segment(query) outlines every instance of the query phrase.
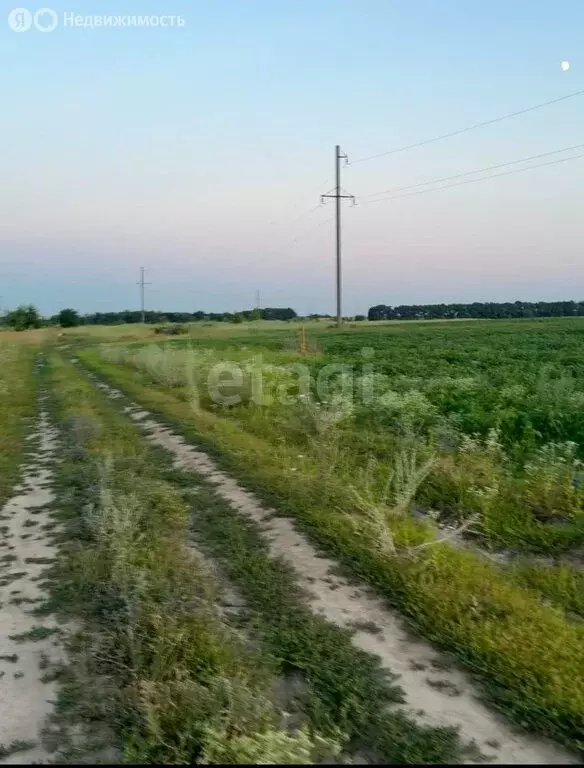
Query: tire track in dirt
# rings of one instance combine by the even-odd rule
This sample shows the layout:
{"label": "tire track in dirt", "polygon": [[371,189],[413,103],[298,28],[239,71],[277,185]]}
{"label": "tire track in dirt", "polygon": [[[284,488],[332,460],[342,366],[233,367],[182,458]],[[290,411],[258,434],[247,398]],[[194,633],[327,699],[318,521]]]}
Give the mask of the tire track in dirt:
{"label": "tire track in dirt", "polygon": [[9,752],[0,751],[0,764],[46,763],[53,758],[42,744],[42,733],[53,710],[58,685],[54,679],[41,680],[57,664],[64,663],[63,635],[54,617],[37,618],[30,612],[48,597],[43,581],[44,571],[58,554],[49,529],[44,527],[49,521],[47,506],[54,500],[52,463],[56,460],[57,434],[50,424],[45,405],[45,396],[41,396],[37,430],[27,438],[39,445],[22,469],[22,481],[2,510],[0,547],[0,746]]}
{"label": "tire track in dirt", "polygon": [[[338,563],[319,553],[304,535],[298,532],[290,519],[278,516],[275,510],[264,507],[255,495],[242,488],[233,478],[221,471],[209,455],[191,445],[181,436],[159,422],[147,411],[133,403],[123,409],[146,433],[146,439],[170,453],[177,468],[197,473],[213,484],[215,492],[236,511],[258,524],[269,546],[271,556],[284,560],[296,573],[299,584],[307,595],[308,607],[331,623],[354,631],[352,640],[355,646],[380,658],[382,667],[400,676],[396,682],[403,688],[410,716],[419,722],[434,726],[458,726],[462,740],[475,743],[492,764],[580,764],[577,758],[553,743],[517,732],[480,701],[478,691],[469,677],[461,670],[443,668],[437,652],[426,642],[412,638],[398,615],[364,585],[355,583],[337,575]],[[88,374],[95,384],[112,399],[126,398],[120,391]]]}

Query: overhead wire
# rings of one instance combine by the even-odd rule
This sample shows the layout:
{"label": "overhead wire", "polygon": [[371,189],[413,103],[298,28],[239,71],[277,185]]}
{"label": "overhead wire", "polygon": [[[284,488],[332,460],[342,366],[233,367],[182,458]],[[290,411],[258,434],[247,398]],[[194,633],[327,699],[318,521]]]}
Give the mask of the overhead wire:
{"label": "overhead wire", "polygon": [[320,222],[315,226],[306,231],[299,234],[292,239],[281,249],[277,252],[279,253],[287,249],[306,236],[319,229],[328,223],[330,223],[334,220],[334,216]]}
{"label": "overhead wire", "polygon": [[[441,178],[402,187],[390,189],[366,195],[366,199],[375,196],[375,200],[367,200],[361,205],[367,205],[378,202],[394,200],[429,192],[447,189],[458,186],[522,172],[549,165],[553,165],[582,157],[584,154],[561,159],[547,163],[543,163],[498,174],[491,174],[481,178],[462,181],[456,180],[469,176],[557,154],[582,148],[584,144],[580,144],[498,164]],[[354,165],[434,143],[534,111],[584,94],[584,89],[509,113],[446,133],[384,152],[352,160],[348,165]],[[333,217],[319,223],[314,227],[293,237],[286,245],[276,251],[274,255],[282,253],[312,232],[333,221]],[[291,227],[317,211],[324,204],[320,203],[304,211],[289,222],[286,227]],[[388,197],[379,197],[379,195],[398,192],[406,194],[393,194]],[[444,184],[438,187],[433,186],[429,189],[419,189],[435,184]],[[326,181],[319,188],[325,188]]]}
{"label": "overhead wire", "polygon": [[366,201],[363,205],[367,205],[379,202],[386,201],[396,200],[412,196],[449,189],[455,187],[475,183],[505,176],[524,172],[543,167],[559,164],[584,157],[584,153],[573,156],[530,166],[487,176],[481,177],[477,179],[471,179],[428,189],[423,189],[409,192],[405,194],[398,195]]}
{"label": "overhead wire", "polygon": [[[320,207],[321,203],[320,202],[311,208],[302,212],[286,224],[287,228],[291,226],[308,215],[312,213]],[[328,180],[323,183],[324,184],[319,184],[318,187],[313,187],[307,194],[307,196],[316,195],[317,190],[322,190],[328,182]],[[298,205],[293,206],[293,210],[299,207]]]}
{"label": "overhead wire", "polygon": [[414,143],[399,147],[383,152],[356,159],[350,162],[349,165],[355,165],[361,163],[395,154],[437,142],[481,128],[523,115],[536,110],[579,96],[584,95],[584,89],[525,108],[487,120],[476,123],[469,126],[436,136]]}
{"label": "overhead wire", "polygon": [[322,207],[322,203],[318,203],[311,208],[305,211],[296,217],[291,221],[287,225],[287,227],[291,227],[301,221],[308,216],[313,213],[317,210]]}
{"label": "overhead wire", "polygon": [[[376,193],[371,193],[361,196],[361,200],[391,193],[392,194],[435,184],[452,181],[463,177],[501,168],[550,156],[561,153],[584,148],[584,143],[583,143],[522,158],[492,165],[485,167],[427,181],[401,187],[390,188]],[[367,202],[376,202],[374,199]]]}

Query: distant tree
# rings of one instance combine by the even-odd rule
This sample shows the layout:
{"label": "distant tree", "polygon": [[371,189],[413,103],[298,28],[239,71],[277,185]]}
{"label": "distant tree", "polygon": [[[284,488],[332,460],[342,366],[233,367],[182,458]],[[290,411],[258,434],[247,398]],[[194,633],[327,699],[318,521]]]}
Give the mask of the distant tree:
{"label": "distant tree", "polygon": [[526,302],[516,301],[499,303],[491,302],[476,302],[464,304],[403,305],[395,307],[381,305],[377,305],[370,308],[368,314],[368,320],[384,320],[399,319],[403,320],[418,319],[452,319],[456,318],[499,319],[545,317],[584,316],[584,302],[565,301],[551,302]]}
{"label": "distant tree", "polygon": [[297,318],[297,314],[294,309],[287,307],[289,308],[265,308],[261,309],[261,318],[267,320],[291,320]]}
{"label": "distant tree", "polygon": [[60,311],[58,315],[58,324],[63,328],[67,328],[76,327],[81,324],[81,319],[78,313],[73,309],[67,308]]}
{"label": "distant tree", "polygon": [[42,320],[36,308],[32,305],[25,306],[23,305],[8,313],[6,318],[7,324],[16,331],[22,331],[30,329],[39,328],[42,326]]}
{"label": "distant tree", "polygon": [[[162,325],[173,323],[183,324],[200,321],[213,322],[240,322],[240,320],[234,321],[234,313],[227,312],[211,312],[207,313],[202,311],[188,312],[161,312],[147,311],[145,319],[147,323],[154,323]],[[141,323],[141,312],[126,310],[120,312],[94,313],[80,317],[80,322],[87,325],[116,325],[128,323]],[[268,308],[259,310],[255,308],[235,313],[241,316],[242,320],[252,320],[257,318],[270,319],[290,320],[298,318],[296,312],[290,308]],[[58,324],[58,315],[50,319],[53,324]]]}
{"label": "distant tree", "polygon": [[231,318],[231,322],[235,324],[239,324],[243,323],[244,319],[241,313],[234,313]]}
{"label": "distant tree", "polygon": [[388,315],[392,312],[392,308],[384,305],[377,305],[370,308],[368,312],[368,319],[371,321],[380,320],[384,320],[389,319]]}
{"label": "distant tree", "polygon": [[360,315],[356,315],[354,319],[356,321],[364,321],[367,319],[365,315],[359,314]]}

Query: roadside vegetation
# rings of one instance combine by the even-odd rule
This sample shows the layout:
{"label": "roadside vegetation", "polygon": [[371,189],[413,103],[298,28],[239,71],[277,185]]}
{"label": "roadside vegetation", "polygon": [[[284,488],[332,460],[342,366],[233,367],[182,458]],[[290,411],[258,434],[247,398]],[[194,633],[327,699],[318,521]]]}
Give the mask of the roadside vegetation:
{"label": "roadside vegetation", "polygon": [[25,438],[33,425],[33,420],[36,413],[35,380],[33,368],[37,344],[15,342],[0,338],[0,507],[9,498],[19,477],[20,469],[26,450]]}
{"label": "roadside vegetation", "polygon": [[[294,516],[324,547],[389,598],[427,639],[452,652],[484,682],[486,695],[516,721],[581,750],[584,727],[584,630],[582,623],[582,547],[584,543],[584,408],[584,362],[580,353],[584,332],[584,320],[561,320],[417,325],[312,333],[306,355],[298,354],[298,338],[290,331],[228,336],[201,333],[196,342],[172,341],[161,344],[105,345],[80,352],[84,362],[219,455],[224,463],[287,514]],[[222,360],[243,363],[262,355],[264,394],[273,400],[254,401],[252,373],[247,373],[226,392],[240,396],[232,405],[218,405],[209,394],[208,375]],[[327,364],[346,365],[330,377],[326,392],[301,389],[290,364],[307,365],[314,383]],[[501,563],[493,563],[484,553],[500,555]],[[366,389],[369,401],[357,395]]]}
{"label": "roadside vegetation", "polygon": [[76,659],[62,695],[60,713],[63,718],[93,720],[113,734],[123,762],[144,763],[218,762],[272,758],[276,762],[309,762],[318,751],[335,755],[338,745],[300,729],[291,734],[282,729],[281,714],[273,707],[268,694],[273,671],[254,649],[220,621],[214,609],[215,586],[188,547],[187,508],[178,491],[159,476],[135,428],[110,408],[99,393],[68,364],[52,357],[50,376],[56,416],[63,429],[63,462],[58,469],[59,515],[66,527],[61,542],[61,557],[51,571],[52,605],[64,618],[83,619],[83,628],[74,645]]}
{"label": "roadside vegetation", "polygon": [[[307,613],[287,569],[271,566],[253,539],[240,551],[240,568],[247,570],[246,584],[257,576],[256,593],[245,593],[254,617],[243,622],[225,620],[217,610],[221,586],[189,545],[189,516],[192,506],[200,518],[227,513],[208,491],[190,498],[169,460],[148,446],[136,427],[69,362],[53,354],[48,371],[54,415],[62,430],[62,462],[58,468],[58,517],[63,525],[60,559],[51,568],[52,601],[47,608],[83,626],[72,647],[75,662],[65,677],[59,710],[61,719],[92,721],[107,729],[106,741],[115,745],[121,760],[134,763],[253,762],[298,763],[340,758],[361,748],[385,762],[449,762],[459,758],[459,744],[454,730],[417,726],[396,708],[403,697],[399,689],[382,675],[374,658],[353,648],[348,634]],[[229,534],[234,547],[238,536],[249,537],[243,529]]]}

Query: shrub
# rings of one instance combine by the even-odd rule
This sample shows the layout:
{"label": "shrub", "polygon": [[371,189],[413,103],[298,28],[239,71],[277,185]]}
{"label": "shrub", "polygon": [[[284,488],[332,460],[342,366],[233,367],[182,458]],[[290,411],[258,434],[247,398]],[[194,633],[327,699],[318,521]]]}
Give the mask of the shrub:
{"label": "shrub", "polygon": [[189,331],[187,327],[183,325],[173,324],[168,324],[170,325],[160,326],[155,328],[155,334],[160,335],[167,335],[171,336],[188,334]]}
{"label": "shrub", "polygon": [[58,324],[63,328],[68,328],[75,327],[80,325],[82,321],[79,315],[75,310],[71,309],[64,309],[59,312],[57,318]]}
{"label": "shrub", "polygon": [[37,309],[33,305],[23,306],[19,307],[15,310],[7,314],[6,319],[7,324],[16,331],[21,331],[40,328],[42,325],[42,320]]}

